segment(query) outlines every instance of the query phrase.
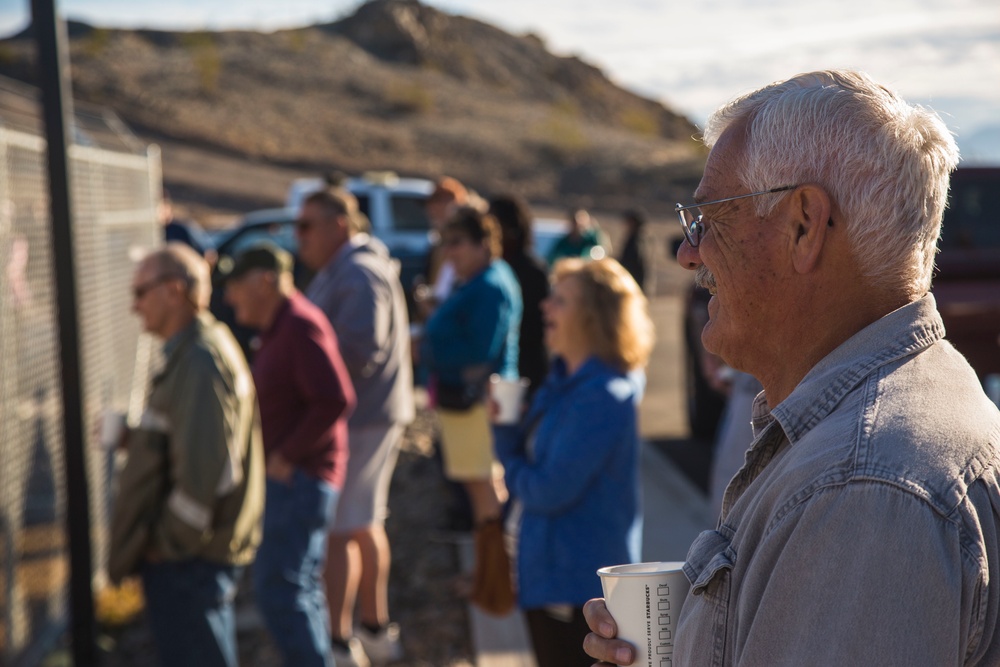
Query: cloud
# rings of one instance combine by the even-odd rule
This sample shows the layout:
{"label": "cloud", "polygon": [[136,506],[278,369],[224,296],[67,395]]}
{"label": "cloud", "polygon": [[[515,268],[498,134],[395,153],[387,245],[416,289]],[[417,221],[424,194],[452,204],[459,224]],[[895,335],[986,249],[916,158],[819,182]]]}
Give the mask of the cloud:
{"label": "cloud", "polygon": [[[443,10],[478,18],[515,33],[535,32],[557,53],[582,55],[618,82],[638,92],[665,101],[700,123],[714,107],[735,95],[798,72],[837,67],[856,67],[897,88],[906,98],[929,103],[953,119],[948,123],[967,128],[982,123],[983,113],[964,108],[991,108],[994,118],[1000,115],[1000,11],[995,0],[886,0],[811,0],[690,0],[682,3],[657,0],[506,0],[502,3],[479,0],[424,0]],[[150,26],[165,28],[244,28],[273,29],[328,21],[353,9],[361,0],[239,0],[167,0],[157,3],[128,0],[64,0],[63,12],[101,25]],[[8,0],[0,0],[0,27],[19,15]]]}

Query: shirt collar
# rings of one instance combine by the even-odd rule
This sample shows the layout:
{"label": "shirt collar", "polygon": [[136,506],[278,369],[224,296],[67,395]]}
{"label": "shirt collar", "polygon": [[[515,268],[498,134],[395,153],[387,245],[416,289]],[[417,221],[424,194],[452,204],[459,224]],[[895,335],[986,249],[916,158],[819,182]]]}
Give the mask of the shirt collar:
{"label": "shirt collar", "polygon": [[203,326],[203,314],[199,313],[192,320],[189,324],[169,338],[163,344],[163,353],[165,357],[169,359],[182,343],[193,335],[195,330]]}
{"label": "shirt collar", "polygon": [[[945,331],[932,294],[923,297],[889,313],[852,336],[812,368],[788,397],[771,410],[771,416],[778,421],[791,442],[796,442],[833,411],[843,398],[876,369],[923,350],[944,337]],[[767,399],[762,393],[755,402],[754,411],[755,431],[757,424],[759,402]]]}

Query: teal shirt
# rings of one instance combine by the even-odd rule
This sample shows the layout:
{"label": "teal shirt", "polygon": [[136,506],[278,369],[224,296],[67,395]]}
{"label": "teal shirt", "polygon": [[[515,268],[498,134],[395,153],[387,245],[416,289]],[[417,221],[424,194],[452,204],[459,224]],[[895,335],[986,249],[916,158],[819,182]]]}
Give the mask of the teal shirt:
{"label": "teal shirt", "polygon": [[596,247],[605,245],[600,230],[592,228],[581,232],[580,238],[575,240],[568,234],[562,238],[556,243],[548,254],[547,261],[550,266],[554,265],[558,260],[566,258],[590,258],[591,250]]}
{"label": "teal shirt", "polygon": [[431,369],[443,383],[457,384],[484,379],[492,372],[510,378],[518,378],[518,359],[519,333],[522,309],[520,288],[510,267],[502,260],[493,260],[487,269],[463,284],[458,285],[449,297],[440,305],[426,325],[422,354]]}

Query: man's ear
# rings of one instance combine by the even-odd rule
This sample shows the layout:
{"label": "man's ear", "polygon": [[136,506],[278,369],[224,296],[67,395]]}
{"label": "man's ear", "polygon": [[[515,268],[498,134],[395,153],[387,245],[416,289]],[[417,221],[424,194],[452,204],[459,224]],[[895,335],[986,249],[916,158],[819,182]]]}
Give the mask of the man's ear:
{"label": "man's ear", "polygon": [[828,241],[827,235],[832,226],[832,203],[829,196],[823,188],[816,184],[805,184],[798,187],[789,197],[790,224],[794,224],[794,233],[792,239],[792,263],[797,273],[804,274],[815,270],[819,263],[824,246]]}

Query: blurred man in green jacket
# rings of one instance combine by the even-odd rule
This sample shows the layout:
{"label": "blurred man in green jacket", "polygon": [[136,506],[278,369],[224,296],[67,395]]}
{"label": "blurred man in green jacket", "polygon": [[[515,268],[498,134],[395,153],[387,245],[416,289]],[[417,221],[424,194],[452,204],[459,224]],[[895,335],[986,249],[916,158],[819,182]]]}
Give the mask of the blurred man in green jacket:
{"label": "blurred man in green jacket", "polygon": [[264,467],[258,409],[252,378],[241,351],[227,328],[206,312],[211,290],[207,263],[194,251],[180,243],[172,243],[146,257],[137,268],[133,283],[133,309],[141,318],[145,330],[164,341],[165,368],[154,380],[148,403],[139,425],[128,434],[128,461],[121,474],[113,518],[109,573],[114,582],[129,574],[141,574],[149,619],[162,666],[237,666],[233,602],[240,570],[252,561],[261,537],[261,521],[264,502]]}

